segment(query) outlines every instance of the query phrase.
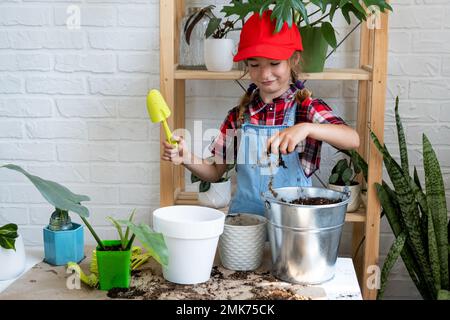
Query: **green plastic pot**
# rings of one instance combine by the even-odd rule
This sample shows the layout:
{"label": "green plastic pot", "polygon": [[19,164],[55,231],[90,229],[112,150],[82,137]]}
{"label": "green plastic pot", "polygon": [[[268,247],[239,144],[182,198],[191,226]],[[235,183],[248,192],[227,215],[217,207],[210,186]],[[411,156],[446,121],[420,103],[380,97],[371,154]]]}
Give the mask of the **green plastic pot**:
{"label": "green plastic pot", "polygon": [[[100,290],[109,290],[113,288],[129,288],[131,276],[131,250],[123,251],[100,251],[99,247],[96,248],[96,253],[98,268]],[[104,246],[113,246],[122,244],[119,240],[106,240],[102,242]]]}
{"label": "green plastic pot", "polygon": [[300,31],[302,39],[303,48],[304,50],[301,55],[302,56],[301,65],[303,73],[311,73],[322,72],[324,68],[325,62],[328,46],[328,44],[324,37],[320,28],[318,27],[309,27],[307,26],[300,28]]}

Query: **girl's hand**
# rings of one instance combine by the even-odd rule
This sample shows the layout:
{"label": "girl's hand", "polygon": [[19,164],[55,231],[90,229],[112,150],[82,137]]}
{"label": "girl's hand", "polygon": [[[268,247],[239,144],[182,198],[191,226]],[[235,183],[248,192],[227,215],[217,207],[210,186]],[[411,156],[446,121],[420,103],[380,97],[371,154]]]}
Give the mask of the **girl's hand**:
{"label": "girl's hand", "polygon": [[283,154],[285,154],[293,152],[298,144],[306,139],[310,133],[309,123],[301,123],[295,125],[280,132],[274,135],[268,140],[267,145],[267,151],[272,153],[276,155],[280,152]]}
{"label": "girl's hand", "polygon": [[178,147],[176,147],[166,141],[163,141],[162,144],[164,148],[162,157],[161,158],[162,160],[169,161],[177,165],[183,164],[184,162],[183,155],[188,154],[185,142],[183,138],[181,137],[172,136],[172,140],[176,141],[178,143]]}

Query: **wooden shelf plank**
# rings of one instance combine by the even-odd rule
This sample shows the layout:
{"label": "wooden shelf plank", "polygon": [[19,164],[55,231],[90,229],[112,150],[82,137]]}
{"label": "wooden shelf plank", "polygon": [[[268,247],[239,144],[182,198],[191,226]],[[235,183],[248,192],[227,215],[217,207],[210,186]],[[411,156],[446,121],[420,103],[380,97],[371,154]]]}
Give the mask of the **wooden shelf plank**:
{"label": "wooden shelf plank", "polygon": [[[324,72],[318,73],[303,73],[301,79],[306,80],[371,80],[372,75],[370,66],[364,66],[364,68],[344,69],[325,69]],[[239,70],[233,70],[229,72],[212,72],[204,70],[193,70],[175,69],[175,79],[194,80],[226,80],[249,79],[248,74],[244,76],[244,72]]]}
{"label": "wooden shelf plank", "polygon": [[[198,205],[198,194],[195,192],[177,192],[175,203],[177,205]],[[346,214],[346,218],[345,221],[348,222],[356,222],[361,223],[366,221],[366,214],[365,209],[362,205],[361,207],[358,211]],[[220,210],[226,213],[228,212],[228,207],[220,209]]]}

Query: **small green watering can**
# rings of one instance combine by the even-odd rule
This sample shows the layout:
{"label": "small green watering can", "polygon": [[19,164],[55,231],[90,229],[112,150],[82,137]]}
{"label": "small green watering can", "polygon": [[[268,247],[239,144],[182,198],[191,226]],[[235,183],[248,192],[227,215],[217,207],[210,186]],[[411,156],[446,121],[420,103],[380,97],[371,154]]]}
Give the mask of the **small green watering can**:
{"label": "small green watering can", "polygon": [[159,91],[154,89],[148,93],[147,98],[147,107],[148,113],[150,118],[153,123],[162,122],[166,137],[168,142],[176,147],[178,146],[177,142],[172,140],[172,134],[166,120],[171,114],[171,112],[168,106],[163,97]]}

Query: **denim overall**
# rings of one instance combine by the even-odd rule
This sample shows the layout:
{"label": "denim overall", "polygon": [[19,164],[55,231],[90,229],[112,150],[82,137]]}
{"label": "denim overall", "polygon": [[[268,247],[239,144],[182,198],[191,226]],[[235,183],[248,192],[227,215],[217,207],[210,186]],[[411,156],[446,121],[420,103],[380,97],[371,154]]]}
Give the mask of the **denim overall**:
{"label": "denim overall", "polygon": [[229,213],[252,213],[264,216],[264,203],[260,195],[267,191],[271,176],[273,174],[272,188],[304,186],[312,186],[311,179],[306,177],[300,162],[299,155],[297,151],[281,156],[286,168],[282,166],[268,166],[269,162],[273,164],[278,163],[279,156],[271,153],[269,158],[267,154],[267,140],[276,133],[294,125],[297,105],[296,103],[286,111],[283,124],[274,126],[260,125],[255,125],[250,123],[250,118],[248,114],[244,114],[245,120],[241,128],[241,136],[240,143],[237,154],[236,170],[237,174],[237,189],[231,203],[229,209]]}

